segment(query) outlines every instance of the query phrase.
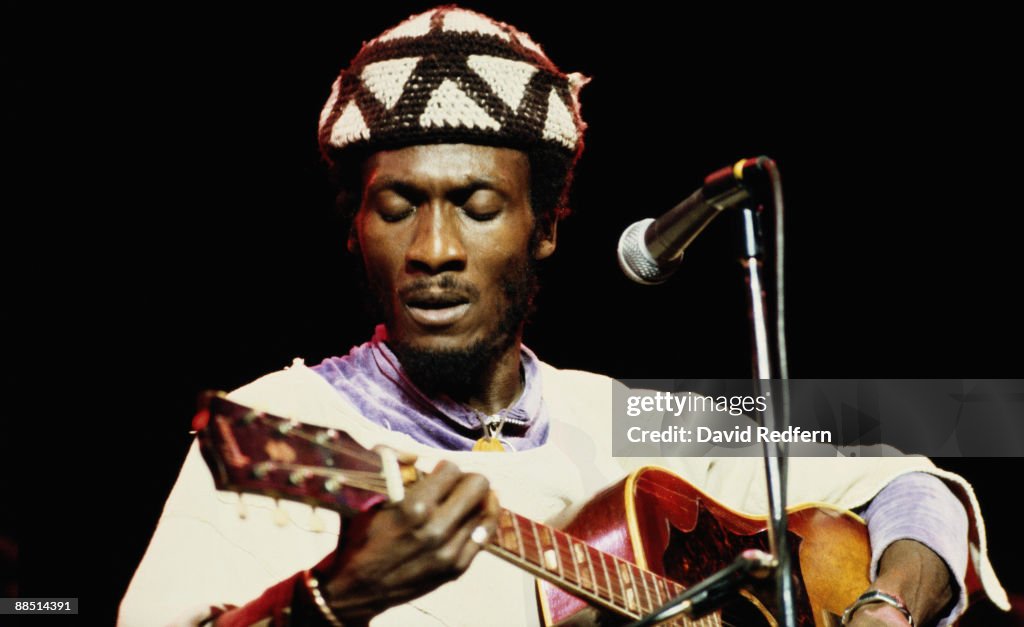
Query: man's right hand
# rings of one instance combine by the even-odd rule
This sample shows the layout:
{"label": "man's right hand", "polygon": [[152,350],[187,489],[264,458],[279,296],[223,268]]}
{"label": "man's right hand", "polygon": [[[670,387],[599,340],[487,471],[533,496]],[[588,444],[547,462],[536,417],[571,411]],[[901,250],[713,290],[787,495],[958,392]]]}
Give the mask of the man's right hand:
{"label": "man's right hand", "polygon": [[486,543],[483,531],[473,532],[481,526],[489,540],[496,527],[499,506],[486,478],[480,475],[462,473],[454,464],[441,461],[435,469],[409,488],[401,502],[367,512],[345,522],[337,550],[332,558],[320,564],[319,574],[322,592],[340,620],[347,625],[365,624],[372,617],[390,607],[414,599],[459,576]]}

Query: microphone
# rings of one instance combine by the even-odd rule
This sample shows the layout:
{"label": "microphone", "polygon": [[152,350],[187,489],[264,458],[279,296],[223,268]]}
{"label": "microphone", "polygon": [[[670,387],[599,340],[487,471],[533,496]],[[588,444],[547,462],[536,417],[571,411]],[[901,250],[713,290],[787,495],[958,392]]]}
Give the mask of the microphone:
{"label": "microphone", "polygon": [[727,209],[733,208],[749,200],[753,195],[748,185],[750,174],[765,170],[772,160],[767,157],[759,157],[741,160],[732,166],[720,169],[707,176],[702,187],[657,219],[649,218],[638,221],[626,228],[620,238],[617,252],[620,266],[629,279],[645,285],[654,285],[666,281],[679,266],[684,251],[714,218]]}

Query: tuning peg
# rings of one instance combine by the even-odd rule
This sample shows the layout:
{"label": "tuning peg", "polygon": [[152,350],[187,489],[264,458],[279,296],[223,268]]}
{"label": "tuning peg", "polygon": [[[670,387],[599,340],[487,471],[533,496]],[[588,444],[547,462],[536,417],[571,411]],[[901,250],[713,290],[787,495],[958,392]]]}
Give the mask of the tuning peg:
{"label": "tuning peg", "polygon": [[283,508],[279,500],[275,499],[275,510],[273,516],[274,524],[280,527],[285,527],[289,522],[289,517],[287,513]]}
{"label": "tuning peg", "polygon": [[316,533],[322,533],[325,529],[325,524],[323,520],[319,515],[318,510],[314,505],[311,509],[311,515],[309,523],[309,528]]}
{"label": "tuning peg", "polygon": [[338,433],[334,428],[330,428],[318,432],[315,437],[316,442],[321,445],[325,445],[338,439]]}
{"label": "tuning peg", "polygon": [[240,493],[238,493],[238,499],[236,505],[236,510],[238,515],[240,519],[246,519],[248,516],[248,509],[246,504],[243,499],[243,495]]}

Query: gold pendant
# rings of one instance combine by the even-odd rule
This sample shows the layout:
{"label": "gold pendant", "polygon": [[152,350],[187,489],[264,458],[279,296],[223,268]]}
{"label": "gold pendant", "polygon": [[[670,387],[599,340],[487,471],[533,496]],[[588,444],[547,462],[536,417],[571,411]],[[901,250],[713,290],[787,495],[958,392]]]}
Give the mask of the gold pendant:
{"label": "gold pendant", "polygon": [[472,448],[472,451],[479,452],[504,452],[504,447],[498,439],[493,437],[482,437],[476,441]]}

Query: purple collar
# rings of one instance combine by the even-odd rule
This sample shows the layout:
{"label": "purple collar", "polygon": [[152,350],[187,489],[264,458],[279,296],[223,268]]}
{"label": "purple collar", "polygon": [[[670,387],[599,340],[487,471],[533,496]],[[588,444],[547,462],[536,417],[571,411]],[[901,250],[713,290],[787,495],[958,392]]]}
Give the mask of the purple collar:
{"label": "purple collar", "polygon": [[[450,450],[468,450],[484,434],[483,423],[486,415],[444,396],[428,397],[409,380],[396,357],[385,343],[386,331],[383,325],[378,325],[372,340],[352,349],[347,356],[327,358],[313,369],[352,403],[368,420],[391,430],[405,433],[423,444]],[[539,446],[547,440],[549,422],[543,401],[538,360],[532,351],[522,345],[521,358],[524,375],[524,388],[519,398],[503,411],[505,422],[500,438],[514,450],[525,450]]]}

